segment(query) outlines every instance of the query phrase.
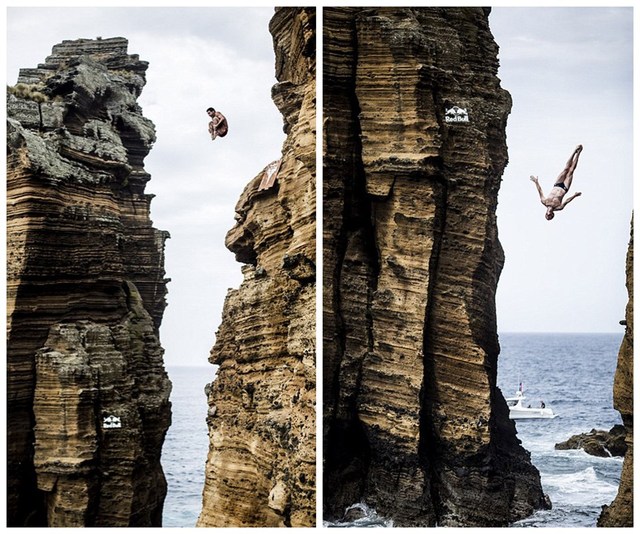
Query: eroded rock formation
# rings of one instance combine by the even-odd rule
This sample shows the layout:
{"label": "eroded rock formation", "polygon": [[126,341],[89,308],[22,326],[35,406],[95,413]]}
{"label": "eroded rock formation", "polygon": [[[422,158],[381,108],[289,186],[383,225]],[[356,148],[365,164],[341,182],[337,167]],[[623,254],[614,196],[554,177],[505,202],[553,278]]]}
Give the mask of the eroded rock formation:
{"label": "eroded rock formation", "polygon": [[624,456],[627,450],[626,439],[626,428],[622,425],[615,425],[608,431],[592,429],[590,432],[571,436],[568,440],[555,444],[555,449],[559,450],[576,449],[582,449],[587,453],[597,457]]}
{"label": "eroded rock formation", "polygon": [[286,138],[275,186],[268,187],[262,172],[248,184],[236,206],[236,226],[227,234],[226,245],[243,265],[244,280],[240,287],[228,293],[210,361],[220,366],[215,379],[207,388],[209,407],[208,423],[210,443],[202,510],[197,525],[203,527],[240,526],[310,526],[315,524],[315,140],[315,13],[313,8],[278,8],[269,24],[275,47],[277,84],[271,94],[284,118]]}
{"label": "eroded rock formation", "polygon": [[144,85],[147,63],[127,53],[127,39],[67,40],[53,48],[52,55],[36,68],[21,70],[18,82],[8,93],[7,230],[7,437],[8,461],[7,514],[9,526],[160,526],[166,486],[159,455],[170,420],[170,383],[164,369],[158,331],[165,305],[164,242],[168,234],[153,228],[149,216],[151,197],[143,192],[150,177],[144,170],[143,161],[155,139],[154,125],[142,115],[137,99]]}
{"label": "eroded rock formation", "polygon": [[497,48],[488,26],[487,8],[390,8],[325,8],[324,13],[324,222],[323,322],[324,326],[324,507],[326,518],[340,517],[347,506],[362,500],[399,526],[499,526],[521,518],[546,505],[538,474],[518,439],[495,378],[499,351],[495,312],[495,292],[503,261],[496,223],[497,194],[507,158],[505,128],[512,101],[497,79]]}
{"label": "eroded rock formation", "polygon": [[625,314],[625,332],[618,355],[618,359],[613,388],[614,406],[620,413],[626,432],[625,438],[627,449],[623,463],[620,485],[615,499],[610,506],[605,506],[598,522],[598,527],[633,527],[633,521],[633,323],[633,222],[632,220],[631,233],[626,261],[626,283],[629,298]]}

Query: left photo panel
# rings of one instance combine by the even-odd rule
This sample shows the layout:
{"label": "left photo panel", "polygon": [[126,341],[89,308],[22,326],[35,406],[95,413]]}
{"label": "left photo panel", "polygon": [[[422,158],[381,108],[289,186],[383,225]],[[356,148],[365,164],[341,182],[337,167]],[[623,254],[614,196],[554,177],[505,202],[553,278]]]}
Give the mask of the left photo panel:
{"label": "left photo panel", "polygon": [[314,7],[226,8],[127,7],[47,8],[7,8],[7,56],[6,281],[7,286],[6,427],[6,526],[12,527],[314,527],[316,520],[316,15]]}

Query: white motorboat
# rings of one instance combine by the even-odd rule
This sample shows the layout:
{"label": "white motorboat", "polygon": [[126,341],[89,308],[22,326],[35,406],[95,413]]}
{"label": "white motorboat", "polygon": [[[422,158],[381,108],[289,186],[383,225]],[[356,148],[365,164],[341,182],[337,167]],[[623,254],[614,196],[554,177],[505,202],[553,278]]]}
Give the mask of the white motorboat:
{"label": "white motorboat", "polygon": [[506,398],[506,401],[509,408],[509,415],[510,419],[551,419],[557,416],[551,408],[547,408],[542,400],[538,407],[532,407],[531,404],[526,404],[526,398],[521,387],[516,393],[514,397]]}

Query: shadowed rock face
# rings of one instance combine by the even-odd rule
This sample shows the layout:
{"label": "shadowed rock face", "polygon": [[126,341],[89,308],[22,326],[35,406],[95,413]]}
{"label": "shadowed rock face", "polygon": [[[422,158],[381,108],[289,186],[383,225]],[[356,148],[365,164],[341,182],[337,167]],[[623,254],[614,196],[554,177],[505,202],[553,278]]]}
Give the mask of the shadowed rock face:
{"label": "shadowed rock face", "polygon": [[629,298],[625,315],[626,329],[619,352],[613,390],[614,406],[620,413],[626,431],[625,440],[627,448],[624,458],[618,494],[610,506],[603,507],[603,511],[598,520],[598,527],[633,527],[633,521],[633,323],[633,222],[632,220],[631,233],[626,261],[626,282]]}
{"label": "shadowed rock face", "polygon": [[274,101],[283,115],[286,137],[277,179],[273,187],[261,189],[262,171],[247,185],[236,206],[236,226],[227,233],[226,245],[243,265],[244,280],[239,288],[228,292],[210,361],[220,366],[215,379],[207,388],[210,449],[207,462],[203,506],[198,522],[199,527],[261,526],[266,527],[315,525],[315,262],[315,13],[313,8],[279,8],[269,24],[274,43],[277,83],[271,91]]}
{"label": "shadowed rock face", "polygon": [[164,243],[169,234],[154,229],[148,215],[152,196],[143,194],[148,177],[142,163],[155,139],[154,125],[143,116],[136,100],[144,86],[147,63],[127,53],[127,39],[69,40],[55,46],[43,65],[21,71],[18,83],[8,96],[7,231],[7,360],[8,526],[160,526],[166,485],[160,462],[161,447],[170,421],[170,383],[164,370],[158,332],[165,306]]}
{"label": "shadowed rock face", "polygon": [[546,505],[538,473],[519,441],[496,381],[498,345],[495,311],[495,292],[503,261],[495,215],[499,185],[507,159],[505,128],[512,101],[497,79],[497,47],[488,28],[488,10],[481,8],[327,8],[324,12],[324,247],[324,477],[325,515],[339,518],[347,506],[363,500],[399,526],[499,526],[521,518]]}

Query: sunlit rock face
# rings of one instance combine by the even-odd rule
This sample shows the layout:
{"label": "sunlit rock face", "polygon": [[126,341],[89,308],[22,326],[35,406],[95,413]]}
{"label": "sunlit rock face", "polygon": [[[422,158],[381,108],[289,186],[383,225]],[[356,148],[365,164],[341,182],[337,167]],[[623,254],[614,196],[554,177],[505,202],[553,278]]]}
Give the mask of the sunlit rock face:
{"label": "sunlit rock face", "polygon": [[236,225],[227,233],[226,244],[243,266],[244,279],[240,287],[229,291],[209,361],[220,366],[215,379],[207,388],[208,402],[209,449],[202,509],[198,522],[199,527],[247,526],[260,527],[302,527],[315,525],[316,466],[315,368],[315,195],[315,70],[315,13],[313,8],[278,8],[269,24],[274,44],[277,83],[272,90],[273,100],[283,115],[286,137],[275,184],[269,187],[263,171],[250,181],[236,205]]}
{"label": "sunlit rock face", "polygon": [[626,433],[625,439],[627,448],[623,463],[620,485],[617,496],[610,506],[605,507],[598,521],[598,527],[633,527],[633,221],[626,261],[626,284],[629,298],[625,315],[625,332],[619,352],[613,390],[614,406],[621,414]]}
{"label": "sunlit rock face", "polygon": [[7,100],[7,515],[9,526],[87,527],[92,526],[160,526],[166,485],[160,462],[161,447],[171,419],[169,397],[171,386],[164,369],[158,331],[165,306],[164,243],[169,234],[153,228],[149,215],[151,197],[143,192],[149,177],[142,164],[155,139],[154,125],[142,115],[137,99],[144,85],[148,64],[129,52],[126,38],[66,41],[55,46],[43,65],[21,71],[17,85],[10,89]]}
{"label": "sunlit rock face", "polygon": [[323,107],[324,111],[323,235],[324,417],[324,508],[327,518],[339,518],[347,506],[363,501],[399,526],[501,526],[526,516],[546,505],[538,473],[518,439],[495,378],[499,351],[495,311],[495,292],[504,259],[496,226],[497,194],[507,158],[505,128],[512,101],[498,80],[498,48],[488,28],[488,8],[340,8],[324,9]]}

